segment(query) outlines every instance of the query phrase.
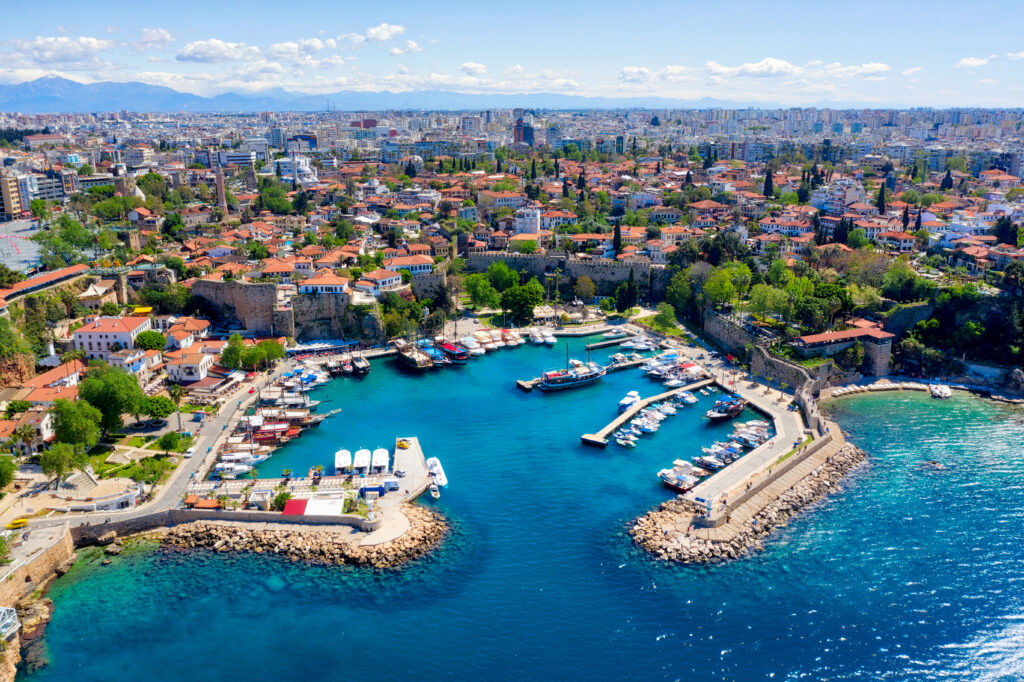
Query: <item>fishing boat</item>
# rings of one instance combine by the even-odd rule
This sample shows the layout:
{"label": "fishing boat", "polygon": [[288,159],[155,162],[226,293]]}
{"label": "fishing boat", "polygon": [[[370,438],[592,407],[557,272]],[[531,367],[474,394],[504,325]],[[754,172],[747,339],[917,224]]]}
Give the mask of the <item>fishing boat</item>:
{"label": "fishing boat", "polygon": [[630,448],[635,448],[637,445],[637,441],[634,439],[620,438],[616,438],[615,441],[619,446]]}
{"label": "fishing boat", "polygon": [[394,343],[400,362],[410,368],[419,371],[431,368],[433,364],[429,355],[416,346],[403,339],[396,339]]}
{"label": "fishing boat", "polygon": [[618,402],[618,411],[621,413],[628,410],[641,400],[639,392],[634,390],[627,393],[625,397]]}
{"label": "fishing boat", "polygon": [[692,489],[700,480],[688,472],[688,470],[680,467],[674,467],[669,469],[664,469],[658,472],[658,476],[666,486],[680,493],[685,493]]}
{"label": "fishing boat", "polygon": [[693,461],[700,466],[712,470],[718,470],[723,468],[724,466],[723,462],[712,456],[697,456]]}
{"label": "fishing boat", "polygon": [[354,369],[351,356],[348,354],[344,354],[340,356],[341,367],[343,374],[353,374]]}
{"label": "fishing boat", "polygon": [[436,485],[443,487],[448,486],[448,481],[440,461],[437,457],[431,457],[426,460],[426,463],[432,479]]}
{"label": "fishing boat", "polygon": [[681,392],[680,397],[684,405],[692,405],[698,402],[698,400],[690,391],[686,391],[682,393]]}
{"label": "fishing boat", "polygon": [[429,487],[429,493],[433,499],[439,499],[440,493],[438,487],[435,483],[431,483]]}
{"label": "fishing boat", "polygon": [[544,372],[541,377],[541,381],[538,386],[541,390],[548,391],[567,389],[591,384],[597,381],[606,374],[606,369],[594,362],[584,363],[574,359],[569,361],[569,366],[563,369]]}
{"label": "fishing boat", "polygon": [[369,361],[365,358],[361,356],[354,356],[352,360],[353,371],[357,374],[365,374],[369,373],[371,366]]}

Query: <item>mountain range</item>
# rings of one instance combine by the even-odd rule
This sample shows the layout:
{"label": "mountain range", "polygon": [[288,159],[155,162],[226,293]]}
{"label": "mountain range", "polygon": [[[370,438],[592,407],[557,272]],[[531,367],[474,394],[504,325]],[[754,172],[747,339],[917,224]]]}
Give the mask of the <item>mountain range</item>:
{"label": "mountain range", "polygon": [[416,110],[465,110],[500,109],[517,107],[543,109],[681,109],[740,108],[752,106],[773,107],[777,105],[742,103],[708,98],[690,100],[655,97],[591,97],[553,93],[507,94],[485,94],[438,90],[392,91],[344,91],[317,95],[289,91],[279,88],[246,94],[232,92],[206,97],[139,82],[118,82],[108,81],[85,84],[55,76],[49,76],[30,81],[0,86],[0,111],[28,114],[49,113],[107,112],[125,110],[140,112],[180,112],[323,111],[329,108],[338,111]]}

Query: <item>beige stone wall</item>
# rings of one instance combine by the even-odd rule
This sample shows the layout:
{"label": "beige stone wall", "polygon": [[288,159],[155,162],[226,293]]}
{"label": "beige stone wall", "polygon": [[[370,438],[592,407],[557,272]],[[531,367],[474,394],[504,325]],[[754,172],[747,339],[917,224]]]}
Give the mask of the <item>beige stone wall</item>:
{"label": "beige stone wall", "polygon": [[0,583],[0,606],[13,607],[18,600],[34,591],[61,567],[67,564],[74,554],[74,544],[71,532],[65,532],[60,540],[44,551],[37,554],[25,562],[17,565]]}
{"label": "beige stone wall", "polygon": [[237,321],[249,331],[268,335],[275,333],[274,324],[274,312],[277,302],[276,284],[271,283],[257,284],[234,281],[222,282],[206,280],[198,280],[193,285],[191,293],[208,301],[224,319]]}

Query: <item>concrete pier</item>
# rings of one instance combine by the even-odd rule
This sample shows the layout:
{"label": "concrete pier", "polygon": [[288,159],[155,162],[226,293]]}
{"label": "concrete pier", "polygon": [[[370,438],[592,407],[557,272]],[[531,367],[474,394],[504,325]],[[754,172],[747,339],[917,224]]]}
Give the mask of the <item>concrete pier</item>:
{"label": "concrete pier", "polygon": [[608,443],[608,436],[621,426],[633,418],[637,413],[651,404],[668,399],[686,391],[694,391],[716,382],[712,379],[704,379],[697,382],[653,396],[643,399],[623,413],[606,426],[595,433],[584,434],[580,437],[583,444],[599,447],[606,447]]}
{"label": "concrete pier", "polygon": [[633,338],[634,334],[627,334],[626,336],[594,342],[586,345],[586,350],[591,350],[598,349],[620,345],[622,343]]}

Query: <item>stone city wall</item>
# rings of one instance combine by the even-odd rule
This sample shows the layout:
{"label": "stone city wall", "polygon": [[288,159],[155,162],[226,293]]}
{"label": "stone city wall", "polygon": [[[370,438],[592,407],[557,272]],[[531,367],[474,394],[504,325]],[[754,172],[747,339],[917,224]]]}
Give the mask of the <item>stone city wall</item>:
{"label": "stone city wall", "polygon": [[75,555],[74,550],[75,546],[70,532],[65,531],[58,541],[43,551],[35,555],[22,563],[17,563],[0,582],[0,606],[12,607],[23,597],[46,583],[55,573],[62,573],[74,561]]}
{"label": "stone city wall", "polygon": [[269,283],[258,284],[233,281],[224,282],[205,280],[197,280],[192,287],[192,294],[208,301],[224,319],[240,323],[246,330],[261,334],[270,335],[276,333],[274,314],[277,304],[277,284]]}
{"label": "stone city wall", "polygon": [[883,315],[883,328],[898,337],[903,335],[906,331],[914,326],[917,322],[926,320],[933,314],[934,306],[928,302],[913,303],[896,305],[891,311]]}
{"label": "stone city wall", "polygon": [[758,339],[753,335],[724,317],[713,312],[708,312],[705,318],[703,330],[714,342],[729,352],[746,358],[746,346],[757,345]]}
{"label": "stone city wall", "polygon": [[778,382],[784,382],[789,386],[795,388],[815,379],[806,369],[782,359],[770,355],[763,347],[758,346],[753,349],[751,360],[751,370],[759,375]]}

